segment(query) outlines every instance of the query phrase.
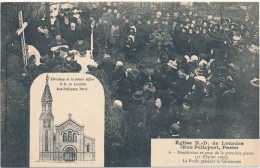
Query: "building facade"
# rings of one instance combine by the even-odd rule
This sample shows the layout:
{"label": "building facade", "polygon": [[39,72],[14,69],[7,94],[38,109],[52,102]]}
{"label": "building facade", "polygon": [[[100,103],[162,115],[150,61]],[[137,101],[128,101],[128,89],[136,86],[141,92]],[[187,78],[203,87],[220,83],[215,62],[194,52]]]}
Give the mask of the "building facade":
{"label": "building facade", "polygon": [[46,83],[44,91],[42,97],[41,101],[42,109],[41,115],[39,119],[40,120],[39,131],[39,160],[43,162],[53,161],[58,162],[62,162],[85,161],[95,161],[95,139],[87,136],[84,133],[84,125],[82,125],[72,119],[72,115],[70,112],[68,115],[68,119],[62,123],[54,126],[54,117],[52,111],[52,103],[53,101],[48,82],[48,75],[46,78]]}

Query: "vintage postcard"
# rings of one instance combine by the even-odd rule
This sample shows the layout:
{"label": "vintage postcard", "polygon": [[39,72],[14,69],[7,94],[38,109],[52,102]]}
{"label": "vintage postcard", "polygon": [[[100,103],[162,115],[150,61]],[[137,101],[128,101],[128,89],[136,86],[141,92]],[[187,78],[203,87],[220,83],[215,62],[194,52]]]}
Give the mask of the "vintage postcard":
{"label": "vintage postcard", "polygon": [[96,1],[80,1],[1,2],[1,163],[1,167],[171,167],[192,166],[201,167],[214,166],[218,167],[233,166],[245,167],[250,166],[259,167],[259,1],[233,1],[229,2],[209,1]]}

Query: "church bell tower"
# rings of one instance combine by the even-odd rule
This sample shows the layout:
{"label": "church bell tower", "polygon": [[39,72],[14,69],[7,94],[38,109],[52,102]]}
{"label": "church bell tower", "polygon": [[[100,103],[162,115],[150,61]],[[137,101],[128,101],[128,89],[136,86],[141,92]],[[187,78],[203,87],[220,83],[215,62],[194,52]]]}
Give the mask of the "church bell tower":
{"label": "church bell tower", "polygon": [[46,82],[43,94],[41,100],[42,110],[41,115],[39,119],[40,123],[39,128],[40,128],[39,133],[40,133],[39,138],[39,160],[42,161],[49,161],[53,160],[54,144],[54,118],[52,112],[52,103],[53,101],[48,82],[49,80],[48,74],[46,77]]}

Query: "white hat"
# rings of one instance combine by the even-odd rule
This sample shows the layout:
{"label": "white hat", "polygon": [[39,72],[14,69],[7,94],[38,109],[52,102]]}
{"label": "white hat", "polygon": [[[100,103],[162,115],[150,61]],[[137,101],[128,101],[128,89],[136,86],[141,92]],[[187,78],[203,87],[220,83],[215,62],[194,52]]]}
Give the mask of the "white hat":
{"label": "white hat", "polygon": [[198,60],[198,56],[194,55],[192,55],[190,61],[191,62],[197,62]]}
{"label": "white hat", "polygon": [[177,69],[177,61],[175,60],[176,61],[168,60],[170,61],[166,64],[172,68]]}
{"label": "white hat", "polygon": [[136,32],[136,27],[134,26],[130,26],[130,30],[131,29],[135,30],[133,31]]}
{"label": "white hat", "polygon": [[241,38],[241,34],[240,36],[236,35],[234,35],[232,39],[234,40],[232,41],[239,41]]}
{"label": "white hat", "polygon": [[123,62],[119,61],[116,62],[116,67],[122,67],[124,65]]}
{"label": "white hat", "polygon": [[127,68],[125,72],[126,76],[127,77],[128,77],[130,72],[131,73],[134,71],[130,68],[128,68],[128,70]]}
{"label": "white hat", "polygon": [[190,57],[187,55],[185,55],[184,58],[186,58],[187,62],[190,62]]}
{"label": "white hat", "polygon": [[208,62],[203,59],[203,61],[202,59],[199,63],[199,67],[203,67],[203,66],[208,64]]}
{"label": "white hat", "polygon": [[206,78],[203,76],[197,76],[193,78],[197,81],[201,81],[205,83],[206,83]]}
{"label": "white hat", "polygon": [[121,101],[119,100],[115,100],[113,104],[114,107],[121,109],[123,105]]}
{"label": "white hat", "polygon": [[156,14],[161,16],[162,14],[159,10]]}

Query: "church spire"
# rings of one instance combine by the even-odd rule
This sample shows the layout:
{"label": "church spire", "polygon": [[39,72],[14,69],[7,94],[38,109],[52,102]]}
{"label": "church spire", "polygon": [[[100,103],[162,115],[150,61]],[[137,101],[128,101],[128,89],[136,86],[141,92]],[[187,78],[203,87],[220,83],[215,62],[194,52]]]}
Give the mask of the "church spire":
{"label": "church spire", "polygon": [[49,86],[48,82],[49,78],[48,74],[46,77],[46,83],[44,91],[42,97],[41,101],[44,102],[52,102],[53,101]]}

